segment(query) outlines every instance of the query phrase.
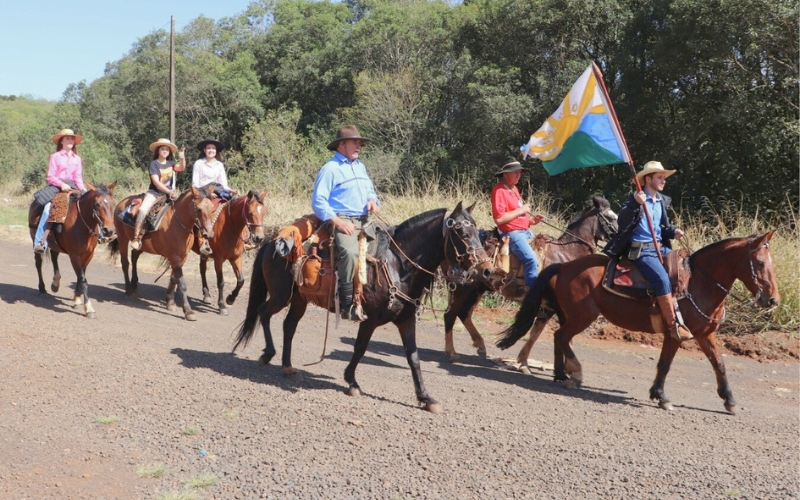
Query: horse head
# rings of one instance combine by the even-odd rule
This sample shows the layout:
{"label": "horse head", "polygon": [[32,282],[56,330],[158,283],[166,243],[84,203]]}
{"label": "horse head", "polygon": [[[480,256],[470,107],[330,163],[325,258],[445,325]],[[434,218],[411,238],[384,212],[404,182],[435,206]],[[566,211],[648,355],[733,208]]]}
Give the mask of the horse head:
{"label": "horse head", "polygon": [[737,276],[754,296],[754,302],[763,308],[771,308],[777,306],[780,300],[780,294],[778,290],[769,243],[775,231],[771,231],[762,235],[747,238],[747,258],[738,263],[736,272]]}
{"label": "horse head", "polygon": [[445,238],[445,258],[448,262],[450,269],[462,269],[460,281],[469,282],[476,278],[491,286],[490,281],[494,273],[494,267],[480,240],[479,232],[470,212],[474,209],[475,204],[465,209],[460,201],[451,213],[445,215],[443,226]]}
{"label": "horse head", "polygon": [[266,191],[259,194],[257,191],[252,190],[248,192],[244,208],[244,216],[246,225],[250,231],[250,236],[253,244],[258,245],[262,243],[264,239],[263,220],[265,213],[264,200],[266,196]]}
{"label": "horse head", "polygon": [[618,216],[611,208],[610,203],[603,197],[595,195],[592,199],[593,206],[597,214],[598,224],[594,234],[595,244],[600,240],[609,241],[613,235],[618,232]]}
{"label": "horse head", "polygon": [[85,184],[88,189],[87,193],[82,198],[91,206],[91,218],[86,214],[82,213],[83,208],[79,207],[81,217],[85,220],[94,220],[97,225],[97,230],[98,238],[103,242],[113,239],[116,235],[116,231],[114,223],[114,211],[115,203],[113,199],[113,191],[116,185],[116,181],[110,184],[95,186],[87,182]]}
{"label": "horse head", "polygon": [[213,238],[214,234],[212,217],[213,218],[214,205],[212,201],[212,195],[214,191],[214,183],[207,187],[199,189],[192,187],[191,190],[193,198],[193,203],[196,219],[199,225],[201,233],[205,239]]}

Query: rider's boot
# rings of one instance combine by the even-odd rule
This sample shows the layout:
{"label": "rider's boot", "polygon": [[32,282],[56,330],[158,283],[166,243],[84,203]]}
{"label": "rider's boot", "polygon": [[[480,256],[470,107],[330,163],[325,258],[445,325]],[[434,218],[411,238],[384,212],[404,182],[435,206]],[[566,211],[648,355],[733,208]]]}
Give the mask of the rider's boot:
{"label": "rider's boot", "polygon": [[35,244],[34,249],[34,253],[41,255],[45,253],[47,246],[47,241],[49,234],[50,230],[50,226],[51,225],[47,224],[43,232],[41,240]]}
{"label": "rider's boot", "polygon": [[358,322],[364,321],[358,314],[353,299],[353,282],[348,282],[344,283],[340,281],[339,286],[339,290],[340,310],[342,318]]}
{"label": "rider's boot", "polygon": [[140,250],[142,245],[141,242],[143,221],[140,221],[138,216],[134,228],[134,239],[130,243],[131,248],[136,251]]}
{"label": "rider's boot", "polygon": [[674,340],[681,341],[689,340],[694,338],[692,334],[685,325],[678,322],[673,303],[673,297],[671,293],[666,295],[656,297],[657,302],[669,334]]}

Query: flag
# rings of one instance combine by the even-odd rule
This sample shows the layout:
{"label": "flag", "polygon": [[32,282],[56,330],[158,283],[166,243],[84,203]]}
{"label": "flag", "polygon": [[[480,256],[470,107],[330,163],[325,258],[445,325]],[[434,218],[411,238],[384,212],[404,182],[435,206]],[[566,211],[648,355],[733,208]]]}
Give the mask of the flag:
{"label": "flag", "polygon": [[559,107],[531,137],[528,143],[519,148],[526,155],[540,159],[549,175],[556,175],[574,168],[581,168],[630,162],[630,155],[621,132],[613,115],[613,108],[604,89],[598,81],[592,64],[578,79]]}

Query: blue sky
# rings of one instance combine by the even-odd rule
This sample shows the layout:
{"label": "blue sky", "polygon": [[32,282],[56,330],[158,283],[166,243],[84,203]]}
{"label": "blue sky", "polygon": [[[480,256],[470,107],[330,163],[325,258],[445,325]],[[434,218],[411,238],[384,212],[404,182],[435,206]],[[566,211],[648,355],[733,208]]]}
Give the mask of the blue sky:
{"label": "blue sky", "polygon": [[170,15],[176,17],[176,32],[180,30],[193,19],[201,15],[217,20],[244,12],[251,0],[207,0],[135,0],[129,1],[107,0],[79,0],[72,2],[57,2],[50,0],[0,0],[0,16],[3,21],[3,28],[0,32],[0,58],[2,65],[0,72],[0,95],[27,95],[58,101],[69,84],[84,80],[90,82],[102,76],[106,63],[116,61],[129,51],[136,40],[158,29],[170,30]]}

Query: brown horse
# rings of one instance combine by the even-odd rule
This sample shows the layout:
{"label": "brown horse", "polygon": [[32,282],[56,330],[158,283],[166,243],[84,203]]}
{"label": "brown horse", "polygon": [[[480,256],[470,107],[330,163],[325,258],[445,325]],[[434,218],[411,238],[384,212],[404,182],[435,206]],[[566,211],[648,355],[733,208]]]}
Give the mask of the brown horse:
{"label": "brown horse", "polygon": [[[60,231],[49,231],[48,242],[54,273],[51,289],[54,293],[59,290],[61,277],[58,262],[58,253],[66,253],[69,257],[77,278],[74,299],[74,307],[83,304],[86,317],[94,319],[96,315],[88,296],[88,284],[85,273],[88,266],[92,259],[97,243],[106,241],[114,236],[113,209],[114,205],[113,192],[116,182],[106,185],[95,186],[85,183],[88,190],[76,202],[70,203],[65,220]],[[42,212],[42,206],[35,202],[29,208],[29,224],[32,240],[35,234],[37,225]],[[35,261],[39,282],[39,293],[46,293],[42,275],[42,255],[35,253]]]}
{"label": "brown horse", "polygon": [[[246,197],[240,197],[227,203],[219,212],[211,224],[215,229],[214,236],[208,240],[212,253],[217,280],[219,315],[229,315],[225,304],[233,305],[245,281],[242,271],[242,255],[246,244],[259,245],[264,239],[263,224],[265,191],[259,195],[256,191],[250,191]],[[206,277],[208,255],[200,254],[198,241],[196,239],[191,249],[200,256],[200,269],[203,291],[203,302],[211,304],[211,297]],[[237,280],[235,288],[223,302],[224,287],[223,265],[226,260],[230,262]],[[246,227],[249,236],[245,239],[242,235]]]}
{"label": "brown horse", "polygon": [[[584,330],[601,314],[611,323],[629,330],[656,333],[651,317],[660,317],[657,307],[648,301],[634,300],[608,291],[601,284],[609,257],[598,253],[568,263],[551,265],[540,275],[526,296],[512,326],[505,330],[497,344],[501,348],[510,347],[536,323],[533,334],[537,336],[552,313],[547,314],[543,320],[538,321],[543,304],[554,311],[562,325],[555,333],[555,381],[565,381],[569,387],[582,383],[582,368],[570,346],[571,339]],[[715,333],[724,316],[724,301],[735,281],[739,279],[754,296],[754,302],[764,308],[776,307],[780,298],[775,277],[769,244],[773,231],[759,236],[726,239],[706,246],[691,256],[689,262],[691,273],[687,288],[687,295],[679,301],[684,321],[710,362],[716,374],[718,395],[723,399],[725,408],[733,415],[737,408],[727,378],[723,360],[718,350]],[[650,399],[657,400],[662,408],[671,410],[672,406],[664,391],[665,380],[680,343],[667,333],[663,333],[664,338],[655,380],[650,390]]]}
{"label": "brown horse", "polygon": [[142,240],[141,250],[131,250],[131,259],[133,266],[132,280],[128,277],[128,246],[134,235],[134,228],[125,224],[119,216],[129,203],[130,197],[123,200],[118,204],[114,212],[114,222],[117,229],[118,238],[109,246],[112,256],[119,253],[125,281],[126,295],[136,297],[138,284],[137,261],[142,252],[160,255],[168,262],[172,270],[166,296],[166,308],[172,312],[177,309],[174,297],[177,286],[181,298],[185,318],[190,321],[196,321],[196,316],[189,303],[186,285],[182,270],[182,266],[191,250],[194,240],[192,227],[197,221],[205,238],[213,237],[213,228],[211,221],[213,206],[211,199],[213,186],[206,189],[191,188],[180,195],[167,210],[157,230],[146,233]]}
{"label": "brown horse", "polygon": [[[425,290],[430,288],[437,268],[444,261],[458,262],[465,271],[466,279],[487,279],[494,271],[481,244],[470,212],[473,207],[464,209],[460,202],[451,213],[438,209],[420,214],[395,227],[381,229],[378,233],[376,258],[379,265],[369,265],[368,282],[364,287],[364,310],[368,316],[366,321],[360,323],[352,357],[345,371],[345,380],[349,383],[348,395],[358,396],[362,393],[355,377],[357,365],[365,353],[372,334],[378,326],[391,322],[398,327],[412,375],[418,401],[430,412],[439,412],[441,408],[424,386],[416,342],[416,313]],[[298,290],[293,277],[291,263],[276,255],[274,240],[261,247],[254,263],[251,279],[249,300],[245,319],[240,328],[234,349],[247,344],[252,337],[259,320],[264,331],[266,346],[259,362],[267,365],[276,353],[270,329],[270,318],[288,305],[289,310],[283,322],[283,344],[282,367],[286,375],[294,373],[291,362],[292,341],[299,321],[304,315],[308,301]]]}
{"label": "brown horse", "polygon": [[[599,240],[608,240],[617,230],[617,215],[611,210],[609,202],[604,197],[596,196],[591,199],[591,206],[581,212],[560,237],[546,242],[541,268],[550,264],[567,262],[586,255],[595,253]],[[485,358],[486,350],[484,340],[472,321],[471,316],[484,293],[494,290],[484,283],[474,282],[467,285],[457,285],[450,298],[450,306],[444,315],[445,329],[445,354],[453,362],[460,358],[454,347],[453,338],[453,327],[457,316],[469,333],[479,355]],[[527,362],[534,340],[527,342],[518,356],[519,369],[525,373],[530,373]]]}

